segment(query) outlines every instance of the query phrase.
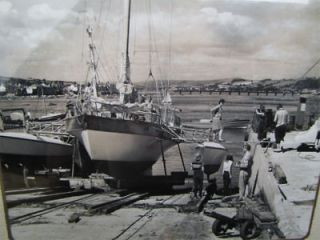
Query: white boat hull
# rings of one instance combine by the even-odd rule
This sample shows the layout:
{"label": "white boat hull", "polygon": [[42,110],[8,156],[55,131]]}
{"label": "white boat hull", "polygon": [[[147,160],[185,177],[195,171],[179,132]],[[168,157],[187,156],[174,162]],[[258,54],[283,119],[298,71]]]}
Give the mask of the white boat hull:
{"label": "white boat hull", "polygon": [[212,142],[205,142],[202,144],[203,150],[203,156],[204,172],[208,175],[212,174],[218,171],[220,167],[222,162],[225,158],[227,154],[227,150],[221,144]]}
{"label": "white boat hull", "polygon": [[80,154],[82,154],[81,161],[77,163],[81,168],[89,173],[99,171],[110,175],[116,178],[132,178],[138,176],[147,175],[146,171],[151,169],[152,165],[157,161],[165,151],[176,144],[176,135],[161,125],[147,122],[107,118],[88,115],[83,115],[76,117],[67,119],[66,123],[67,129],[70,133],[77,137],[81,145],[79,148]]}
{"label": "white boat hull", "polygon": [[[161,142],[156,137],[150,136],[130,134],[111,132],[106,132],[91,130],[86,130],[81,133],[82,138],[82,142],[86,149],[91,159],[94,160],[112,161],[125,162],[129,161],[134,162],[149,162],[154,163],[160,157],[161,153]],[[173,141],[167,141],[163,140],[162,143],[165,150],[174,145]]]}
{"label": "white boat hull", "polygon": [[152,136],[141,135],[121,133],[90,130],[84,130],[81,134],[81,142],[83,145],[90,158],[94,163],[96,169],[100,171],[106,172],[112,176],[119,178],[126,178],[143,174],[145,174],[145,171],[150,169],[153,164],[162,156],[161,147],[161,143],[164,151],[173,146],[175,143],[169,140],[162,140],[162,144],[159,139]]}
{"label": "white boat hull", "polygon": [[54,167],[58,167],[62,166],[71,165],[72,149],[72,145],[68,144],[57,139],[54,139],[50,137],[38,136],[26,133],[16,132],[2,132],[0,135],[0,155],[3,161],[7,164],[17,164],[21,163],[33,169],[37,169],[47,167],[49,168]]}

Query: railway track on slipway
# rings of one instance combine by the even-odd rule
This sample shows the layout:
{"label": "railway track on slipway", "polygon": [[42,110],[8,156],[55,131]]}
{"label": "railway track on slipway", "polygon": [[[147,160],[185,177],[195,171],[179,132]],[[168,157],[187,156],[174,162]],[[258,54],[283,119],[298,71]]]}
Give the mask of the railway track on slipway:
{"label": "railway track on slipway", "polygon": [[[69,194],[72,192],[62,193],[60,198],[54,197],[53,199],[49,198],[52,196],[41,196],[37,198],[46,200],[42,202],[36,201],[38,205],[45,206],[43,209],[10,218],[10,223],[13,224],[23,223],[24,222],[31,219],[40,217],[58,210],[64,208],[75,206],[80,206],[84,210],[72,214],[69,218],[69,223],[74,222],[78,222],[82,216],[89,216],[97,214],[108,214],[123,207],[133,203],[150,195],[146,192],[140,193],[121,190],[113,191],[101,193],[91,193],[87,191],[83,191],[79,192],[75,191],[74,194]],[[15,206],[22,204],[29,204],[34,202],[35,198],[30,199],[20,199],[15,201]],[[75,199],[73,198],[78,197]]]}
{"label": "railway track on slipway", "polygon": [[[135,236],[147,223],[151,221],[154,216],[152,213],[152,211],[156,208],[158,208],[155,206],[153,207],[145,212],[145,213],[141,215],[124,229],[117,235],[111,239],[113,240],[117,240],[122,238],[128,240]],[[163,204],[167,201],[174,197],[174,195],[172,195],[162,200],[159,204]],[[129,232],[133,229],[136,228],[132,233]],[[128,233],[129,233],[128,236],[126,236],[124,235]],[[140,224],[141,225],[137,227],[138,224]],[[143,221],[144,219],[144,223]]]}

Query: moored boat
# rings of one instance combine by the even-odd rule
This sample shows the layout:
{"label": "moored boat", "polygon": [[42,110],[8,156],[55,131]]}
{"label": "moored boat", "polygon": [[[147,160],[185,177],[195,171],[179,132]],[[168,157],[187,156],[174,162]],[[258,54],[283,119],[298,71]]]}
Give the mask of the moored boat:
{"label": "moored boat", "polygon": [[4,131],[0,133],[0,156],[2,164],[8,168],[16,169],[19,165],[26,167],[31,171],[48,168],[71,167],[72,157],[72,145],[61,140],[57,136],[51,135],[42,135],[35,132],[27,132],[26,126],[25,113],[23,109],[5,109],[7,110],[2,110]]}
{"label": "moored boat", "polygon": [[227,149],[222,145],[218,143],[214,142],[202,142],[204,143],[198,145],[202,150],[202,159],[204,166],[204,171],[207,176],[214,173],[218,171],[220,167],[222,162],[225,158],[227,154]]}

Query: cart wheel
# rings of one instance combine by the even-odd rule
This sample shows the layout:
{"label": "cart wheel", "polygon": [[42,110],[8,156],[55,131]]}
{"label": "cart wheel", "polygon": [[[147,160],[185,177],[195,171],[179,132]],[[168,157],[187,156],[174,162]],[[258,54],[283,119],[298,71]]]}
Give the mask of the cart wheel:
{"label": "cart wheel", "polygon": [[245,221],[242,225],[241,223],[240,231],[240,235],[242,239],[251,239],[255,237],[258,233],[259,232],[256,224],[252,221]]}
{"label": "cart wheel", "polygon": [[212,225],[212,232],[217,236],[224,234],[228,229],[228,223],[222,220],[217,219],[217,220],[214,221]]}

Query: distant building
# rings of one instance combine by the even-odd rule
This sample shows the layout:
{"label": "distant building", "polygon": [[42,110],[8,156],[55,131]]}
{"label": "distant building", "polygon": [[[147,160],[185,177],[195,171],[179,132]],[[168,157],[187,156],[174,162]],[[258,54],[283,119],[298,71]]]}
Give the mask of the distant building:
{"label": "distant building", "polygon": [[253,85],[253,81],[251,80],[246,80],[242,81],[237,81],[232,83],[232,86],[248,86]]}
{"label": "distant building", "polygon": [[0,96],[4,96],[6,94],[7,90],[4,84],[2,83],[0,83]]}

